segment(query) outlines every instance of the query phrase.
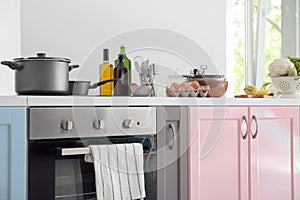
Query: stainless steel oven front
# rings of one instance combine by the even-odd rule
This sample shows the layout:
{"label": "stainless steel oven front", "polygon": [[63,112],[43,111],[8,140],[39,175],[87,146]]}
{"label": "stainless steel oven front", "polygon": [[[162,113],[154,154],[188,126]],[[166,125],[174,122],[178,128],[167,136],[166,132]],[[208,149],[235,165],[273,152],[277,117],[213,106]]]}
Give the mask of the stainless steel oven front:
{"label": "stainless steel oven front", "polygon": [[[178,113],[178,109],[171,109],[171,114],[167,114],[167,109],[163,108],[145,107],[34,107],[29,109],[29,132],[28,155],[28,200],[96,200],[96,194],[94,168],[93,164],[84,161],[84,155],[89,145],[93,145],[127,143],[143,143],[145,185],[146,193],[146,200],[169,200],[186,199],[186,175],[185,168],[186,158],[184,154],[176,156],[182,144],[178,141],[185,136],[176,136],[186,125],[181,123]],[[174,161],[165,161],[170,159],[173,155]],[[179,188],[179,178],[183,183]],[[163,149],[165,146],[170,153]],[[171,121],[167,119],[171,117]],[[178,169],[180,169],[180,175]]]}

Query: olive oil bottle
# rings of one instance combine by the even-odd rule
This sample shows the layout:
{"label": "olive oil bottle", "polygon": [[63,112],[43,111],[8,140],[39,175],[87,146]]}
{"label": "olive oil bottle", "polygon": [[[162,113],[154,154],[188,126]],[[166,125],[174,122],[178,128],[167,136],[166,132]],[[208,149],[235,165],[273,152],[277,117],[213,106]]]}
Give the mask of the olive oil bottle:
{"label": "olive oil bottle", "polygon": [[[109,49],[103,49],[103,62],[100,66],[100,81],[109,80],[109,79],[113,79],[114,75],[113,74],[113,65],[109,63]],[[103,96],[112,96],[113,94],[113,89],[114,87],[113,82],[109,82],[101,86],[100,89],[100,95]]]}

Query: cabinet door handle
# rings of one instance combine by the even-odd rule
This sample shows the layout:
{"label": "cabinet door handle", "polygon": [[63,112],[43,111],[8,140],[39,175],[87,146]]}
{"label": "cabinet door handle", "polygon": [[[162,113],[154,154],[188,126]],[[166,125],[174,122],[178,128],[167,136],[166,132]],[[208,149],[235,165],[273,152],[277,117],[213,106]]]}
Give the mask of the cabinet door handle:
{"label": "cabinet door handle", "polygon": [[248,121],[246,116],[244,114],[242,118],[243,120],[244,122],[245,120],[246,126],[246,131],[244,135],[242,132],[242,138],[243,140],[247,139],[248,131]]}
{"label": "cabinet door handle", "polygon": [[254,116],[253,114],[252,119],[255,121],[256,125],[256,129],[254,134],[252,134],[252,138],[255,139],[256,139],[256,138],[258,134],[258,120],[255,114]]}
{"label": "cabinet door handle", "polygon": [[176,134],[176,130],[174,125],[170,123],[169,126],[171,128],[173,136],[172,142],[168,145],[169,149],[171,149],[171,151],[174,147]]}

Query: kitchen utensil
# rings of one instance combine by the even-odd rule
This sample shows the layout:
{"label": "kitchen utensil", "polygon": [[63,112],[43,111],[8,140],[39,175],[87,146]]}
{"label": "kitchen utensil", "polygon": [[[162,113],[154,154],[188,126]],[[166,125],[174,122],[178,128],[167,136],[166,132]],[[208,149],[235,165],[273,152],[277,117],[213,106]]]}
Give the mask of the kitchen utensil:
{"label": "kitchen utensil", "polygon": [[150,60],[146,60],[142,62],[141,67],[141,72],[146,78],[149,77],[150,74],[149,70],[150,72],[149,61]]}
{"label": "kitchen utensil", "polygon": [[135,69],[139,74],[141,86],[142,85],[150,86],[151,90],[150,96],[156,96],[154,85],[154,79],[157,74],[158,76],[158,67],[154,62],[150,63],[149,59],[146,59],[146,61],[143,57],[139,56],[136,56],[134,59],[135,65]]}
{"label": "kitchen utensil", "polygon": [[143,82],[144,84],[146,80],[145,76],[141,73],[141,66],[143,61],[144,63],[144,58],[140,56],[136,56],[134,59],[135,69],[138,73],[139,74],[141,85]]}
{"label": "kitchen utensil", "polygon": [[100,86],[109,82],[112,82],[117,80],[115,79],[111,79],[102,81],[92,84],[90,84],[90,81],[69,81],[69,95],[73,95],[84,96],[88,95],[88,94],[89,89],[94,89]]}
{"label": "kitchen utensil", "polygon": [[158,75],[159,74],[158,71],[158,65],[154,63],[151,63],[149,67],[150,67],[151,74],[154,76]]}
{"label": "kitchen utensil", "polygon": [[136,70],[139,74],[141,84],[148,84],[147,78],[149,74],[149,60],[143,60],[145,59],[141,56],[137,56],[134,58],[135,68]]}
{"label": "kitchen utensil", "polygon": [[46,57],[46,53],[37,53],[37,57],[20,58],[16,58],[11,61],[2,61],[1,64],[6,65],[12,69],[12,70],[16,70],[15,77],[15,90],[17,94],[24,95],[64,95],[68,94],[69,88],[69,71],[75,68],[79,68],[79,65],[70,65],[71,61],[70,59],[57,57]]}
{"label": "kitchen utensil", "polygon": [[141,73],[141,66],[143,61],[144,61],[143,57],[139,56],[136,56],[134,59],[135,68],[138,73]]}
{"label": "kitchen utensil", "polygon": [[151,87],[151,96],[156,96],[154,85],[154,77],[158,75],[158,68],[157,64],[153,63],[150,63],[149,70],[150,71],[149,76],[149,84]]}
{"label": "kitchen utensil", "polygon": [[282,95],[278,96],[281,98],[300,98],[300,76],[279,76],[277,77],[271,77],[272,84],[275,89],[280,92],[282,92]]}

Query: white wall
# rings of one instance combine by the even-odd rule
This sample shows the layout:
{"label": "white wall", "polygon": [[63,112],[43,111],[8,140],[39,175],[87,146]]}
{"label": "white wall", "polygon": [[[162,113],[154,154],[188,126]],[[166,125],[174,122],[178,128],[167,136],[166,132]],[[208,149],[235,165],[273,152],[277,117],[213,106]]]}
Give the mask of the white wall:
{"label": "white wall", "polygon": [[[73,62],[83,65],[80,74],[86,74],[82,77],[95,81],[98,79],[98,66],[102,59],[102,54],[101,50],[106,44],[111,50],[111,60],[115,58],[117,54],[119,44],[124,42],[127,46],[132,59],[136,54],[130,52],[136,52],[137,45],[133,38],[134,33],[127,37],[121,37],[125,34],[134,30],[152,27],[161,30],[164,35],[160,38],[163,42],[170,39],[175,44],[178,42],[176,37],[169,39],[166,29],[174,33],[178,33],[178,39],[185,35],[188,40],[197,44],[206,52],[209,57],[199,57],[199,61],[192,62],[191,65],[209,64],[210,72],[226,73],[225,45],[226,35],[226,1],[222,0],[188,0],[186,1],[178,0],[70,0],[22,0],[22,35],[22,56],[32,55],[39,51],[44,51],[51,55],[62,56],[71,58]],[[179,73],[185,72],[189,72],[191,66],[184,60],[172,57],[171,55],[161,56],[150,51],[138,51],[138,55],[147,55],[153,60],[162,65],[166,65],[172,70]],[[189,54],[195,57],[204,54],[191,48],[189,52],[189,46],[183,46],[186,44],[179,43],[178,45],[185,49],[185,55],[180,55],[185,57]],[[158,77],[164,85],[167,79],[165,71]],[[72,78],[77,77],[79,73],[75,71],[70,74]],[[169,53],[179,49],[176,46],[176,49],[167,49]],[[153,43],[151,47],[157,47],[157,41]],[[151,46],[151,41],[147,43],[147,47]],[[142,35],[137,35],[137,39],[142,37]],[[106,41],[115,41],[115,43]]]}
{"label": "white wall", "polygon": [[[21,43],[20,26],[21,28],[20,21],[20,0],[0,0],[0,57],[0,61],[14,58],[20,56],[21,52]],[[9,95],[14,94],[14,72],[5,66],[1,65],[0,68],[0,95]]]}

